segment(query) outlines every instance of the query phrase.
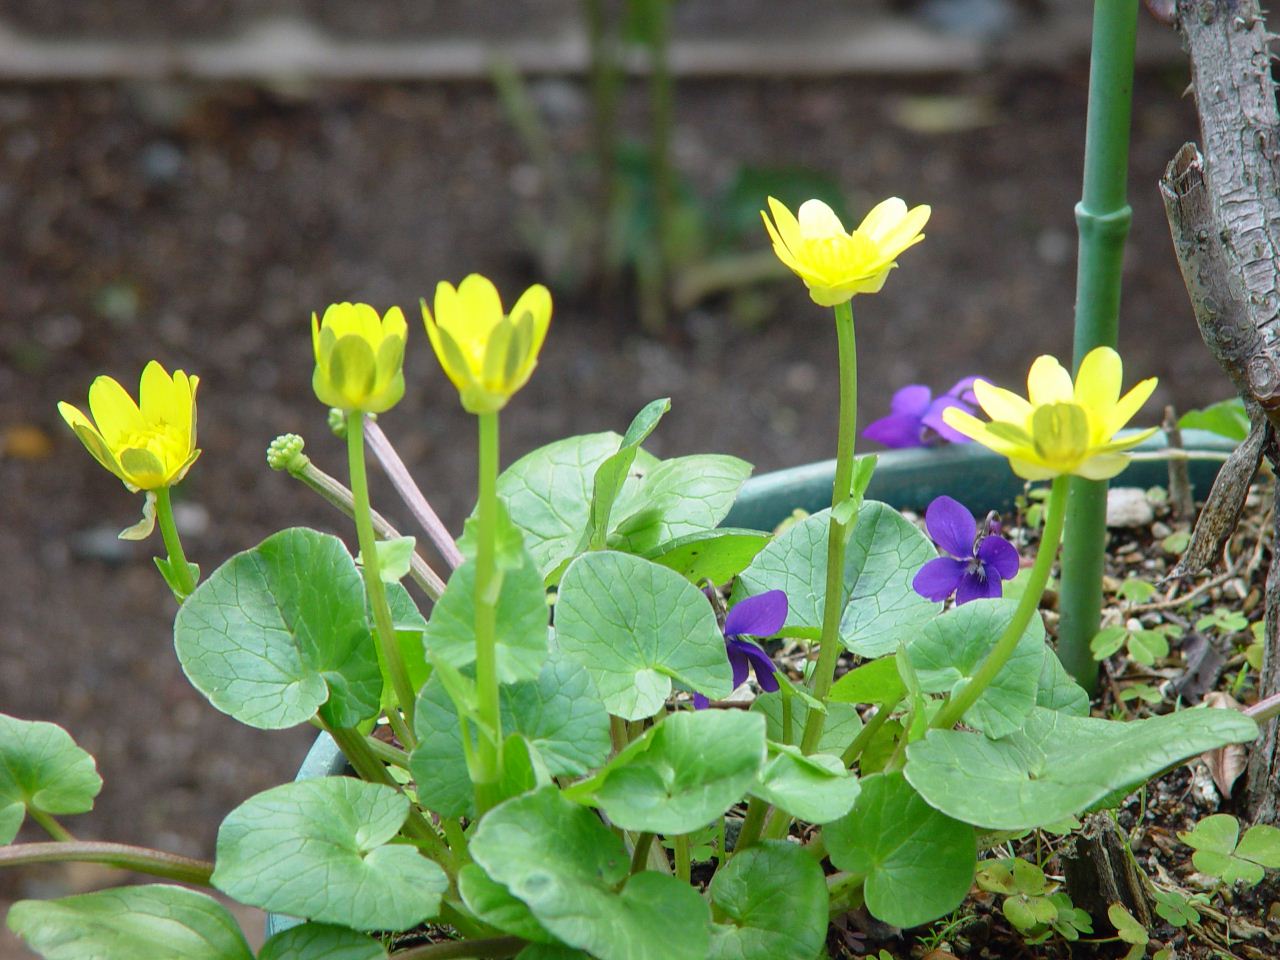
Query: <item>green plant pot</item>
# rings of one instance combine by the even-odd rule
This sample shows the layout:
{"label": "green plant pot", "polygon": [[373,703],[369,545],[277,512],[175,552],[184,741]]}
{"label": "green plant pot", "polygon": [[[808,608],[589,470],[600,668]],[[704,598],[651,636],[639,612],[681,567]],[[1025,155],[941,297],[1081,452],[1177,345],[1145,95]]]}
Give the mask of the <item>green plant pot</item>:
{"label": "green plant pot", "polygon": [[[937,448],[882,452],[866,497],[888,503],[896,508],[922,511],[935,497],[947,493],[976,513],[1010,509],[1025,484],[1011,472],[1005,459],[974,443]],[[753,477],[747,481],[723,525],[769,531],[798,508],[812,513],[829,506],[834,478],[834,459]],[[329,735],[321,732],[298,770],[295,780],[349,773],[346,761]],[[1114,484],[1146,488],[1168,484],[1167,461],[1134,461]],[[1189,451],[1229,454],[1237,445],[1223,437],[1203,431],[1185,431],[1184,444]],[[1195,495],[1204,497],[1215,478],[1221,462],[1195,459],[1188,464]],[[295,918],[272,914],[267,919],[267,936],[299,923]],[[1156,452],[1166,447],[1164,433],[1158,433],[1136,449]]]}

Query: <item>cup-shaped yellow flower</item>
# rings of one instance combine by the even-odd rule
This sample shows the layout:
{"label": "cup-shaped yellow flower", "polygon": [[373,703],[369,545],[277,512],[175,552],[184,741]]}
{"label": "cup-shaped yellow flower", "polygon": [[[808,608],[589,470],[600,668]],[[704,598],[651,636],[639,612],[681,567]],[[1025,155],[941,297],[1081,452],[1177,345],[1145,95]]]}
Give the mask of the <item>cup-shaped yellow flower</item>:
{"label": "cup-shaped yellow flower", "polygon": [[530,378],[549,327],[552,305],[548,289],[535,283],[521,295],[508,315],[503,310],[499,293],[491,281],[478,274],[470,274],[456,288],[446,281],[437,284],[433,313],[423,300],[422,310],[426,331],[443,369],[460,394],[463,408],[476,415],[497,412]]}
{"label": "cup-shaped yellow flower", "polygon": [[814,301],[822,306],[835,306],[846,302],[858,293],[878,293],[903,251],[924,239],[921,230],[929,218],[932,208],[923,205],[908,209],[904,201],[895,197],[884,200],[873,208],[854,231],[848,232],[832,209],[821,200],[811,199],[801,204],[796,216],[778,200],[768,197],[773,220],[762,210],[765,225],[778,258],[805,282]]}
{"label": "cup-shaped yellow flower", "polygon": [[943,411],[943,422],[1009,459],[1014,473],[1027,480],[1043,480],[1069,473],[1095,480],[1107,479],[1120,473],[1130,461],[1124,452],[1156,433],[1155,427],[1118,439],[1116,435],[1149,398],[1156,385],[1156,377],[1143,380],[1122,397],[1122,360],[1110,347],[1098,347],[1085,356],[1073,385],[1070,375],[1053,356],[1039,356],[1029,370],[1027,399],[979,379],[973,386],[979,405],[992,420],[988,424],[955,407]]}
{"label": "cup-shaped yellow flower", "polygon": [[381,413],[395,405],[403,396],[405,385],[402,367],[408,326],[399,307],[391,307],[380,320],[376,310],[367,303],[343,303],[331,304],[325,311],[322,319],[312,314],[313,344],[316,364],[313,379],[313,391],[323,404],[350,412]]}
{"label": "cup-shaped yellow flower", "polygon": [[171,377],[157,361],[150,361],[142,372],[138,404],[117,381],[108,376],[98,376],[89,389],[89,405],[93,421],[76,407],[64,401],[58,404],[59,412],[89,452],[101,465],[114,474],[132,491],[160,489],[178,483],[201,453],[196,447],[196,419],[195,396],[199,378],[177,370]]}

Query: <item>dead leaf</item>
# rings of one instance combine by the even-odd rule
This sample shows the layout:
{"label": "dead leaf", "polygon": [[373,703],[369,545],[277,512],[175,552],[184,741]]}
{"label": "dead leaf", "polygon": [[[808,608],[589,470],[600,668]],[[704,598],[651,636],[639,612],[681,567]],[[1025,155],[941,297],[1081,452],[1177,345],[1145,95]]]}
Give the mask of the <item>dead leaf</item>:
{"label": "dead leaf", "polygon": [[45,431],[36,425],[19,423],[6,426],[0,434],[0,452],[5,456],[20,460],[35,461],[45,460],[53,454],[54,442]]}
{"label": "dead leaf", "polygon": [[[1247,764],[1247,753],[1244,744],[1229,744],[1201,755],[1220,794],[1224,799],[1230,797],[1234,783],[1243,772]],[[1204,696],[1204,704],[1211,709],[1231,709],[1239,711],[1242,707],[1233,697],[1222,691],[1212,691]]]}

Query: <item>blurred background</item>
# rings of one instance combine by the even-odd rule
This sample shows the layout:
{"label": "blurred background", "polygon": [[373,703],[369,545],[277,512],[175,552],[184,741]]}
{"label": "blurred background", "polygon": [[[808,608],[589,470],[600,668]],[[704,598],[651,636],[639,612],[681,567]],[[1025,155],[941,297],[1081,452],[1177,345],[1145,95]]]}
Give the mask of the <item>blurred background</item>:
{"label": "blurred background", "polygon": [[[412,322],[406,399],[380,421],[453,530],[472,505],[474,428],[436,364],[417,320],[417,299],[475,270],[494,278],[508,303],[534,280],[551,285],[557,309],[538,373],[503,415],[503,463],[566,434],[623,428],[647,400],[670,395],[674,407],[648,446],[662,457],[709,450],[740,455],[763,472],[830,456],[834,448],[836,376],[831,320],[773,260],[758,215],[765,198],[825,197],[852,223],[889,194],[934,207],[925,243],[907,253],[881,295],[856,299],[863,421],[885,414],[892,390],[914,381],[942,390],[969,373],[1014,386],[1038,352],[1069,356],[1091,5],[1068,0],[266,0],[0,0],[0,552],[0,712],[61,722],[97,759],[106,784],[94,814],[70,821],[75,833],[211,857],[218,820],[244,797],[291,777],[313,736],[309,727],[274,734],[246,729],[217,713],[184,682],[171,646],[172,601],[149,559],[159,544],[117,541],[142,504],[92,462],[55,414],[60,398],[83,405],[93,376],[108,372],[133,389],[148,358],[200,374],[200,460],[176,495],[188,553],[206,571],[280,527],[305,523],[351,536],[321,502],[264,463],[266,444],[280,432],[302,433],[317,464],[341,476],[344,455],[311,391],[310,312],[339,299],[403,305]],[[1128,381],[1157,374],[1161,388],[1143,416],[1154,423],[1164,402],[1185,409],[1225,397],[1231,388],[1200,343],[1173,256],[1155,183],[1169,157],[1197,133],[1184,60],[1172,30],[1143,15],[1134,111],[1131,196],[1134,212],[1121,323]],[[98,870],[0,876],[0,898],[63,894],[105,882]],[[374,503],[406,531],[410,523],[374,468]]]}

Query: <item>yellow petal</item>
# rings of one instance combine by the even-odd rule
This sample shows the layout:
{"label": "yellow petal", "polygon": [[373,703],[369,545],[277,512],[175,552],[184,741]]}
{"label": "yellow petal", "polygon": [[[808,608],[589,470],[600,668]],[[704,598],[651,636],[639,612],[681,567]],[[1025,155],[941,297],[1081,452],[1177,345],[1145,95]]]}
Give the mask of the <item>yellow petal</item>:
{"label": "yellow petal", "polygon": [[884,237],[897,230],[903,219],[907,214],[907,207],[904,201],[897,197],[891,197],[882,201],[870,210],[859,225],[856,232],[867,235],[878,243],[882,243]]}
{"label": "yellow petal", "polygon": [[1092,480],[1103,480],[1112,478],[1122,472],[1128,465],[1130,461],[1129,457],[1119,453],[1104,453],[1089,457],[1077,466],[1071,473]]}
{"label": "yellow petal", "polygon": [[775,254],[789,269],[798,272],[800,268],[797,262],[780,235],[778,231],[765,212],[761,210],[761,216],[771,240]]}
{"label": "yellow petal", "polygon": [[532,318],[532,335],[521,362],[531,372],[541,351],[548,330],[552,312],[552,301],[548,289],[539,283],[528,288],[516,302],[511,311],[511,318],[518,323],[523,315],[527,313]]}
{"label": "yellow petal", "polygon": [[1112,436],[1123,427],[1134,416],[1150,397],[1157,385],[1159,378],[1148,378],[1135,385],[1130,391],[1117,401],[1107,420],[1107,437]]}
{"label": "yellow petal", "polygon": [[802,237],[799,223],[796,218],[787,207],[773,197],[768,197],[768,204],[773,215],[774,224],[784,246],[794,251],[800,242]]}
{"label": "yellow petal", "polygon": [[145,422],[137,405],[121,385],[110,376],[98,376],[93,382],[89,391],[89,406],[98,430],[108,446],[114,449],[124,436],[140,432],[145,428]]}
{"label": "yellow petal", "polygon": [[1121,358],[1113,349],[1103,346],[1090,351],[1082,361],[1075,380],[1074,393],[1075,402],[1098,415],[1099,419],[1105,422],[1120,395],[1123,374]]}
{"label": "yellow petal", "polygon": [[362,410],[375,385],[376,371],[376,360],[367,340],[354,334],[341,337],[336,343],[330,356],[329,377],[333,386],[345,399],[339,406],[346,410]]}
{"label": "yellow petal", "polygon": [[1028,398],[1034,407],[1054,403],[1071,403],[1074,397],[1074,387],[1070,375],[1053,356],[1043,355],[1035,360],[1028,374]]}
{"label": "yellow petal", "polygon": [[399,306],[393,306],[387,310],[381,322],[381,334],[382,338],[395,337],[404,342],[407,338],[407,324],[402,311]]}
{"label": "yellow petal", "polygon": [[798,218],[799,232],[802,239],[821,239],[834,236],[843,236],[848,235],[838,216],[826,203],[818,199],[811,199],[804,202],[798,210]]}
{"label": "yellow petal", "polygon": [[121,476],[122,472],[106,442],[99,432],[89,420],[79,409],[63,401],[58,403],[58,409],[64,420],[89,452],[99,464],[117,476]]}
{"label": "yellow petal", "polygon": [[139,407],[145,421],[153,425],[162,421],[172,425],[175,419],[175,408],[178,404],[173,380],[158,361],[152,360],[145,367],[140,380],[139,397]]}
{"label": "yellow petal", "polygon": [[889,258],[895,258],[905,250],[923,240],[924,236],[921,231],[931,215],[931,207],[922,204],[909,211],[896,226],[878,239],[883,255]]}
{"label": "yellow petal", "polygon": [[320,322],[317,314],[314,310],[312,313],[312,331],[314,358],[317,363],[320,361],[320,341],[321,337],[320,332]]}
{"label": "yellow petal", "polygon": [[1039,462],[1016,458],[1010,458],[1010,466],[1014,473],[1023,479],[1030,481],[1048,480],[1060,475],[1060,471],[1056,471]]}
{"label": "yellow petal", "polygon": [[974,381],[973,389],[979,404],[985,413],[993,420],[1006,421],[1019,424],[1024,423],[1031,414],[1033,408],[1027,400],[1008,390],[996,386],[982,379]]}

